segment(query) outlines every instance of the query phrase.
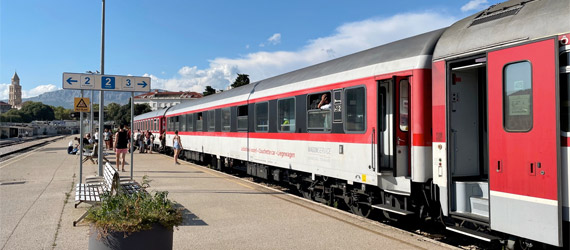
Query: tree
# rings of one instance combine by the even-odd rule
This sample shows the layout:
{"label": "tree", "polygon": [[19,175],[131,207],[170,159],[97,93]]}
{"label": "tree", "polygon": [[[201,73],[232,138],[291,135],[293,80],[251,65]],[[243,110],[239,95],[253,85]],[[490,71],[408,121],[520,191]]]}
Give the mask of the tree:
{"label": "tree", "polygon": [[207,96],[213,94],[217,93],[216,92],[216,90],[210,86],[206,86],[205,92],[203,92],[203,96]]}
{"label": "tree", "polygon": [[24,121],[27,122],[32,122],[30,121],[35,120],[50,121],[55,119],[55,117],[54,111],[51,107],[40,102],[35,102],[29,101],[24,103],[20,111],[25,114],[29,116],[30,120]]}
{"label": "tree", "polygon": [[71,113],[74,111],[70,109],[65,109],[65,108],[61,106],[55,107],[51,106],[54,111],[55,119],[58,120],[68,120],[72,119],[71,117]]}
{"label": "tree", "polygon": [[32,120],[28,115],[24,113],[19,110],[15,109],[12,109],[7,112],[1,115],[0,116],[0,121],[3,122],[14,122],[21,123],[28,122]]}
{"label": "tree", "polygon": [[238,75],[236,79],[232,85],[231,83],[231,87],[234,88],[236,88],[244,85],[248,85],[250,83],[249,76],[250,75],[244,74],[239,74],[238,72]]}

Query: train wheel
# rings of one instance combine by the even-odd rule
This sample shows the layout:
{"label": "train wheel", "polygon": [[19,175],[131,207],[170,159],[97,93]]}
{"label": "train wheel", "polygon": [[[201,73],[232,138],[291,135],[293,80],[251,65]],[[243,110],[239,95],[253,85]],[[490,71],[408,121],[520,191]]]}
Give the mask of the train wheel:
{"label": "train wheel", "polygon": [[350,209],[354,214],[367,218],[370,216],[372,209],[371,204],[372,206],[371,198],[369,197],[371,196],[358,194],[353,192],[347,204]]}

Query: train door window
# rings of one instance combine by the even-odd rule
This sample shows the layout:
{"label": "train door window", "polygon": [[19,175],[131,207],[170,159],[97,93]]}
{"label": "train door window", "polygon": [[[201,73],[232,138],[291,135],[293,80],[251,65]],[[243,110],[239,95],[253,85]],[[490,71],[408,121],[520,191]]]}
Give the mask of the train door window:
{"label": "train door window", "polygon": [[307,120],[307,129],[310,131],[330,131],[332,122],[331,105],[330,101],[331,99],[331,92],[322,92],[320,93],[308,95]]}
{"label": "train door window", "polygon": [[222,131],[226,132],[230,131],[231,118],[230,113],[230,108],[228,107],[229,108],[224,108],[221,110],[222,114],[222,119],[221,123],[222,127]]}
{"label": "train door window", "polygon": [[533,125],[533,117],[532,80],[531,62],[525,61],[508,64],[504,67],[503,72],[503,118],[505,130],[509,132],[527,132],[531,130]]}
{"label": "train door window", "polygon": [[187,131],[186,116],[188,115],[181,115],[180,118],[180,131]]}
{"label": "train door window", "polygon": [[203,131],[203,112],[200,112],[196,114],[196,131],[201,131],[199,132]]}
{"label": "train door window", "polygon": [[281,132],[295,132],[295,98],[289,98],[287,99],[278,100],[278,106],[277,104],[278,112],[278,125],[279,123],[278,130]]}
{"label": "train door window", "polygon": [[243,106],[239,106],[237,111],[237,127],[238,131],[247,131],[248,129],[247,122],[248,124],[248,106],[246,105],[241,105]]}
{"label": "train door window", "polygon": [[167,131],[172,131],[172,117],[168,117],[167,120]]}
{"label": "train door window", "polygon": [[187,114],[186,119],[187,132],[188,131],[194,131],[193,120],[194,114]]}
{"label": "train door window", "polygon": [[399,107],[400,113],[400,119],[399,126],[401,131],[408,131],[409,127],[409,82],[406,78],[405,80],[401,80],[399,83],[400,91],[400,100],[399,104],[400,108]]}
{"label": "train door window", "polygon": [[560,54],[560,63],[559,63],[561,71],[560,78],[560,112],[561,126],[561,130],[566,132],[570,132],[570,46],[565,46]]}
{"label": "train door window", "polygon": [[268,122],[269,122],[268,115],[268,104],[269,103],[266,102],[262,103],[256,103],[255,106],[255,125],[256,123],[255,130],[257,132],[267,132],[269,127]]}
{"label": "train door window", "polygon": [[381,126],[380,130],[382,131],[386,131],[387,127],[387,102],[386,100],[387,98],[386,88],[384,87],[380,87],[379,101],[380,105],[380,109],[381,115],[380,113],[381,121]]}
{"label": "train door window", "polygon": [[215,130],[215,110],[211,110],[209,111],[208,112],[208,117],[207,121],[208,125],[208,131],[214,132]]}
{"label": "train door window", "polygon": [[345,90],[345,100],[344,102],[345,106],[344,111],[345,121],[344,125],[345,131],[350,132],[364,132],[366,129],[366,91],[365,87],[361,86],[359,87],[351,88]]}

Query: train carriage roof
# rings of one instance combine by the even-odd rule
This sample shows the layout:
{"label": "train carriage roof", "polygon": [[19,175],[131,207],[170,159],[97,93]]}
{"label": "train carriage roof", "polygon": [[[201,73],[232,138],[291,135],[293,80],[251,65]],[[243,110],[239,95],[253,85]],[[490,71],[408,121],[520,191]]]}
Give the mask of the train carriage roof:
{"label": "train carriage roof", "polygon": [[485,10],[457,22],[450,26],[443,34],[437,44],[434,54],[434,60],[438,60],[444,58],[450,58],[462,54],[476,53],[480,51],[507,44],[537,39],[563,33],[570,32],[570,1],[566,0],[512,0],[500,4],[494,5]]}
{"label": "train carriage roof", "polygon": [[151,118],[160,116],[164,116],[167,111],[170,108],[163,108],[165,109],[161,109],[154,111],[148,112],[134,117],[134,120],[138,120]]}
{"label": "train carriage roof", "polygon": [[[202,108],[206,105],[216,103],[220,103],[230,98],[241,97],[245,100],[251,97],[253,93],[257,93],[264,90],[285,86],[325,76],[331,75],[365,67],[398,60],[401,59],[416,58],[407,62],[410,65],[399,65],[407,69],[424,67],[431,68],[431,57],[436,43],[444,29],[440,29],[412,37],[393,42],[366,50],[332,60],[304,68],[280,75],[256,82],[243,86],[174,106],[167,113],[173,113],[182,112],[195,109],[194,107]],[[418,57],[423,55],[428,56],[422,59]],[[374,72],[370,72],[370,76],[374,75]]]}

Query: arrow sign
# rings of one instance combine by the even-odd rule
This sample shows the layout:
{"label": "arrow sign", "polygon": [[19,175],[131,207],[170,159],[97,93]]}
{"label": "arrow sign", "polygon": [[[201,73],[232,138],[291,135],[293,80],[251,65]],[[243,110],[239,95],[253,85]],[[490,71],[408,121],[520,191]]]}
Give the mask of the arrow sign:
{"label": "arrow sign", "polygon": [[71,84],[78,81],[76,80],[72,80],[72,77],[69,77],[66,81],[68,84],[73,85]]}
{"label": "arrow sign", "polygon": [[141,82],[143,83],[138,83],[136,84],[143,87],[141,88],[145,88],[147,85],[148,84],[144,81]]}

